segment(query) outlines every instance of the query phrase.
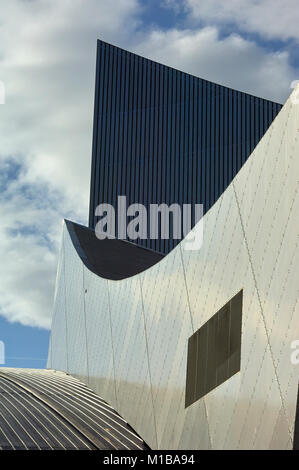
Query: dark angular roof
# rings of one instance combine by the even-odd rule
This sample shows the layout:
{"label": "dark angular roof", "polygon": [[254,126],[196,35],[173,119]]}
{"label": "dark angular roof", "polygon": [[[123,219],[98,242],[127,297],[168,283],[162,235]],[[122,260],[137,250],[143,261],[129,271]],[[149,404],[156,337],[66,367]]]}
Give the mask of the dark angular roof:
{"label": "dark angular roof", "polygon": [[112,280],[121,280],[133,276],[146,270],[163,259],[164,255],[149,249],[141,247],[126,240],[114,239],[105,239],[101,240],[97,238],[94,230],[65,219],[66,226],[70,235],[73,244],[79,256],[86,267],[97,275],[104,278]]}

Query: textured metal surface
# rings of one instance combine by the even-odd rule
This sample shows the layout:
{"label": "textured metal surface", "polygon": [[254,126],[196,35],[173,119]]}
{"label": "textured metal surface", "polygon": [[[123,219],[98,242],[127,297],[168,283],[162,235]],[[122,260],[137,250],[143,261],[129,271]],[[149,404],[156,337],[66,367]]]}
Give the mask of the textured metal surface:
{"label": "textured metal surface", "polygon": [[144,449],[148,448],[120,416],[107,403],[76,379],[61,372],[25,369],[12,369],[0,368],[0,449]]}
{"label": "textured metal surface", "polygon": [[[92,387],[122,415],[153,449],[293,449],[299,367],[291,362],[291,343],[299,337],[298,287],[299,283],[298,219],[299,207],[298,183],[299,165],[299,107],[289,99],[251,155],[227,189],[203,218],[205,239],[199,251],[185,251],[185,240],[153,267],[133,277],[119,281],[107,280],[95,275],[82,262],[65,227],[61,252],[65,270],[59,269],[48,367],[72,371]],[[185,409],[185,392],[188,338],[201,327],[236,294],[243,289],[243,299],[241,368],[239,372]],[[55,344],[67,351],[67,366],[64,354],[55,354]],[[66,320],[66,330],[59,327]]]}
{"label": "textured metal surface", "polygon": [[[95,208],[99,203],[111,203],[116,209],[117,195],[126,195],[128,204],[141,203],[147,207],[150,203],[180,203],[203,203],[205,213],[215,203],[240,169],[280,110],[281,105],[201,79],[136,55],[98,40],[91,182],[89,227],[94,228],[96,223]],[[138,239],[137,243],[162,253],[167,253],[179,242],[174,239],[142,240]]]}

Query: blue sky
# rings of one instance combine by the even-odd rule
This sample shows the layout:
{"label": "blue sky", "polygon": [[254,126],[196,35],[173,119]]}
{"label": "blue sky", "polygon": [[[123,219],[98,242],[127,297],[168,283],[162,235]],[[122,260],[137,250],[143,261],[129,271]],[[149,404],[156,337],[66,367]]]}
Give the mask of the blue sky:
{"label": "blue sky", "polygon": [[19,367],[42,368],[46,368],[46,361],[48,352],[49,332],[48,330],[32,327],[24,326],[19,323],[12,323],[0,317],[0,326],[1,336],[4,340],[5,348],[5,367]]}
{"label": "blue sky", "polygon": [[283,103],[289,94],[291,81],[299,79],[299,15],[298,0],[152,0],[148,2],[132,0],[11,0],[0,7],[2,21],[0,31],[0,78],[6,89],[6,103],[0,106],[0,258],[0,338],[6,345],[6,365],[24,367],[44,367],[47,353],[57,262],[61,233],[61,222],[64,217],[86,224],[88,211],[96,42],[99,38],[150,58],[209,80]]}

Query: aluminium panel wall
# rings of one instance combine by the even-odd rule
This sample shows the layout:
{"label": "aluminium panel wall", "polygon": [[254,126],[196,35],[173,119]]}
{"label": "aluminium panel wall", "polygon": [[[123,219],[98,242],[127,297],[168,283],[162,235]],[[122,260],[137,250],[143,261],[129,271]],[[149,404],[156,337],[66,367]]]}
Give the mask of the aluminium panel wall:
{"label": "aluminium panel wall", "polygon": [[[232,183],[204,217],[204,241],[199,251],[185,251],[185,240],[158,263],[142,273],[125,280],[105,282],[91,272],[92,282],[87,282],[86,271],[65,227],[64,231],[66,274],[65,289],[57,289],[55,304],[56,319],[53,323],[51,367],[59,369],[62,365],[69,373],[75,373],[115,407],[153,449],[289,449],[293,447],[299,372],[298,366],[291,361],[292,343],[299,335],[298,287],[299,283],[298,216],[299,204],[298,165],[299,141],[298,137],[299,107],[290,98],[279,115]],[[184,400],[185,392],[188,338],[203,325],[242,288],[243,295],[241,370],[186,409]],[[59,316],[63,321],[67,316],[68,339],[74,338],[79,344],[75,349],[69,341],[65,345],[65,329],[60,327]],[[68,363],[60,361],[60,356],[54,352],[55,344],[69,349]],[[104,353],[108,359],[110,347],[115,360],[101,360]],[[74,300],[70,309],[64,296],[72,296]],[[86,336],[88,340],[88,361],[86,374]],[[93,324],[96,331],[94,338],[89,335]],[[69,273],[76,268],[76,280]],[[108,307],[106,301],[107,289],[109,296]],[[78,334],[80,324],[84,329]],[[85,270],[81,276],[80,266]]]}

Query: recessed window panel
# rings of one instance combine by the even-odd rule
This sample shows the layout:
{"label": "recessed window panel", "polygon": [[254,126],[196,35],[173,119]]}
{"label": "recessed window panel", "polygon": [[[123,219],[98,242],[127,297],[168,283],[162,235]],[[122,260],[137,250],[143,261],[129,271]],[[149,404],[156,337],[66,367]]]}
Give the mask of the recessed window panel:
{"label": "recessed window panel", "polygon": [[243,297],[243,290],[242,290],[231,299],[200,328],[189,338],[188,347],[186,387],[185,406],[187,407],[227,380],[240,370],[241,354],[242,301]]}

